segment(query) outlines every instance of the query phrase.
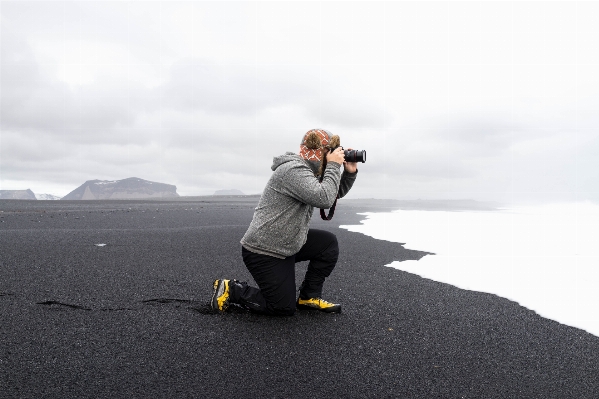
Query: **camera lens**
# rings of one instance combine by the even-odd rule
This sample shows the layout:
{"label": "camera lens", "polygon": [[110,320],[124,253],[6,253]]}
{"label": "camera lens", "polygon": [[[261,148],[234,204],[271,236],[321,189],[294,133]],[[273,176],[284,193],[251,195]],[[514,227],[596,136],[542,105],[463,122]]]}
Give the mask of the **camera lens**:
{"label": "camera lens", "polygon": [[358,162],[365,163],[366,161],[366,151],[364,150],[345,150],[344,153],[345,157],[345,161],[350,162]]}

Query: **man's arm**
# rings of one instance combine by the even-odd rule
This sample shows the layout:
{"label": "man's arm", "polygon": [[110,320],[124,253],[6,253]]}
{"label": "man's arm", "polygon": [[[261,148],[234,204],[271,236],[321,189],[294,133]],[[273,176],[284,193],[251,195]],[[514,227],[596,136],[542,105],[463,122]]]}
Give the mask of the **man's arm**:
{"label": "man's arm", "polygon": [[340,180],[339,164],[332,162],[327,165],[324,173],[324,177],[322,183],[317,179],[312,172],[309,167],[302,168],[298,167],[289,170],[282,179],[280,187],[281,192],[292,197],[301,202],[311,206],[325,209],[330,208],[336,199]]}
{"label": "man's arm", "polygon": [[309,167],[302,167],[290,169],[281,183],[285,190],[286,194],[304,203],[315,207],[327,209],[331,207],[336,199],[338,194],[341,175],[339,168],[344,161],[344,156],[343,149],[340,147],[334,151],[326,155],[327,159],[327,165],[323,173],[322,183],[317,179]]}
{"label": "man's arm", "polygon": [[341,177],[339,190],[338,195],[339,198],[343,198],[349,191],[352,187],[356,179],[357,175],[357,169],[355,173],[349,173],[346,171],[344,171]]}
{"label": "man's arm", "polygon": [[[358,170],[357,167],[357,162],[347,162],[343,162],[344,167],[344,171],[341,177],[340,185],[338,195],[339,199],[340,198],[344,197],[349,191],[353,185],[356,179]],[[352,150],[350,147],[348,150]]]}

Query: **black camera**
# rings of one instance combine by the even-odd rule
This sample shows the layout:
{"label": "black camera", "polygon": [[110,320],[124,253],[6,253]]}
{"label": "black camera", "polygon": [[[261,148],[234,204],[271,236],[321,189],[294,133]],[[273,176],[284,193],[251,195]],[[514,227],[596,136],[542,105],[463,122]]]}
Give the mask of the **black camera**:
{"label": "black camera", "polygon": [[[358,162],[365,163],[366,161],[366,151],[364,150],[344,150],[345,161],[348,162]],[[334,148],[330,150],[333,151],[337,148]]]}

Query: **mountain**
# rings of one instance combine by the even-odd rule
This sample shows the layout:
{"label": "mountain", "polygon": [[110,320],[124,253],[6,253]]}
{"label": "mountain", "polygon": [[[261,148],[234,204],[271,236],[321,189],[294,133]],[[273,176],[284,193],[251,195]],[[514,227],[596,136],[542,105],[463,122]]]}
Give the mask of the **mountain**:
{"label": "mountain", "polygon": [[240,195],[245,195],[244,193],[239,190],[235,189],[230,189],[226,190],[217,190],[213,195],[217,196],[221,196]]}
{"label": "mountain", "polygon": [[36,197],[34,193],[29,189],[25,190],[0,190],[0,199],[9,199],[30,200],[36,200]]}
{"label": "mountain", "polygon": [[35,194],[36,199],[39,200],[59,200],[62,198],[60,197],[55,195],[49,194]]}
{"label": "mountain", "polygon": [[60,200],[88,200],[111,199],[132,199],[171,198],[179,196],[176,191],[176,186],[157,182],[152,182],[137,178],[133,177],[115,181],[97,180],[91,180],[86,182],[65,196]]}

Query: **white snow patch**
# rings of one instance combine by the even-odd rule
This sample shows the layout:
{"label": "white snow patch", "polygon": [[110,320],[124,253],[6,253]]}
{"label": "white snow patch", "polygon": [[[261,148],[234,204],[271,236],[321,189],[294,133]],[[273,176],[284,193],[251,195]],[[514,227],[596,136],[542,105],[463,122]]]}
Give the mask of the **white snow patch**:
{"label": "white snow patch", "polygon": [[513,300],[545,317],[583,329],[599,337],[599,317],[598,313],[599,293],[596,287],[599,276],[599,246],[596,241],[599,236],[599,206],[591,203],[579,203],[516,208],[498,211],[471,211],[463,212],[402,210],[389,213],[367,213],[362,225],[341,227],[380,239],[405,243],[406,248],[435,253],[416,261],[393,262],[388,266],[465,289],[491,293]]}
{"label": "white snow patch", "polygon": [[36,199],[39,200],[60,200],[62,197],[50,194],[35,194]]}

